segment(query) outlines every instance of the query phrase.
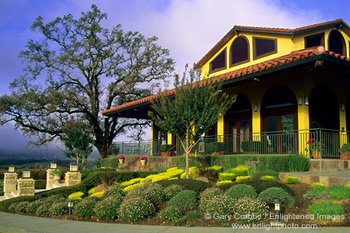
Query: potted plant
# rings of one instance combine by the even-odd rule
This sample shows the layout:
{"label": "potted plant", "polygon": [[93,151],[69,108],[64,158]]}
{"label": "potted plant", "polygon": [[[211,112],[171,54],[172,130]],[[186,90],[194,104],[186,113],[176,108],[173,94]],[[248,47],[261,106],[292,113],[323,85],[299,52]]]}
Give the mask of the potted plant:
{"label": "potted plant", "polygon": [[343,145],[342,148],[339,149],[340,154],[341,152],[342,158],[343,159],[350,159],[350,143],[347,143]]}
{"label": "potted plant", "polygon": [[[322,138],[320,141],[316,139],[312,138],[307,141],[307,145],[309,146],[309,150],[310,150],[313,157],[314,158],[320,158],[321,156],[321,151],[325,149],[326,145],[325,146],[324,141]],[[306,151],[308,151],[307,148]]]}
{"label": "potted plant", "polygon": [[148,157],[144,155],[141,155],[139,159],[140,159],[142,167],[143,166],[146,164]]}
{"label": "potted plant", "polygon": [[55,177],[53,178],[55,182],[53,183],[55,184],[59,184],[59,182],[62,176],[64,176],[64,174],[63,170],[55,169],[55,170],[51,172],[51,176],[52,175]]}
{"label": "potted plant", "polygon": [[164,144],[165,145],[160,145],[159,150],[160,151],[162,156],[171,156],[171,152],[173,151],[171,151],[173,147],[172,145],[168,145]]}
{"label": "potted plant", "polygon": [[125,156],[120,154],[119,156],[118,154],[118,159],[120,164],[123,164],[125,160]]}
{"label": "potted plant", "polygon": [[207,152],[212,154],[213,155],[223,155],[225,152],[225,143],[221,142],[208,142],[207,145]]}
{"label": "potted plant", "polygon": [[259,154],[261,151],[262,146],[261,141],[243,141],[241,145],[244,154]]}

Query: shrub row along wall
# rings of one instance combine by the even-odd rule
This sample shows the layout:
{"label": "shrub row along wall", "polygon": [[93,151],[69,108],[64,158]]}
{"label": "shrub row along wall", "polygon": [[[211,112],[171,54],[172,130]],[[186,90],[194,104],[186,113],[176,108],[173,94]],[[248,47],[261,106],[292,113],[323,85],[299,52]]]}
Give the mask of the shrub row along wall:
{"label": "shrub row along wall", "polygon": [[[271,170],[279,172],[288,171],[288,161],[289,155],[213,155],[215,156],[208,155],[205,156],[201,156],[200,158],[192,156],[190,158],[190,166],[196,166],[196,163],[200,161],[200,162],[204,163],[208,166],[220,165],[224,167],[224,169],[228,169],[233,168],[239,165],[244,165],[246,161],[255,161],[260,160],[259,166],[258,164],[259,169],[266,170]],[[185,167],[185,156],[179,156],[176,162],[176,166],[181,167]]]}
{"label": "shrub row along wall", "polygon": [[154,174],[154,172],[126,172],[106,171],[98,169],[83,171],[82,177],[86,177],[83,179],[81,184],[69,187],[64,187],[50,190],[41,192],[33,196],[26,196],[18,197],[6,200],[0,202],[0,211],[7,211],[8,208],[12,203],[24,201],[32,201],[46,197],[54,195],[58,195],[62,197],[67,198],[71,194],[75,192],[82,192],[87,193],[88,190],[96,186],[103,181],[103,177],[114,176],[116,182],[120,182],[140,177],[143,178],[149,175]]}

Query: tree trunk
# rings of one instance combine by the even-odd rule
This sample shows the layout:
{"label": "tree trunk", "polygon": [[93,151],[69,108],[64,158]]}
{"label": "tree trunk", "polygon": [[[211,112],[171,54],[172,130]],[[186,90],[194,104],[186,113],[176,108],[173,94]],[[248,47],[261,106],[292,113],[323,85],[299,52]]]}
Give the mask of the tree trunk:
{"label": "tree trunk", "polygon": [[103,159],[108,158],[109,153],[108,152],[108,148],[104,145],[97,145],[99,144],[95,145],[95,146],[97,149],[99,153],[100,159]]}
{"label": "tree trunk", "polygon": [[186,179],[187,179],[191,178],[189,176],[189,154],[190,152],[188,142],[189,138],[188,135],[188,131],[187,129],[186,142],[186,146],[185,150],[186,156]]}

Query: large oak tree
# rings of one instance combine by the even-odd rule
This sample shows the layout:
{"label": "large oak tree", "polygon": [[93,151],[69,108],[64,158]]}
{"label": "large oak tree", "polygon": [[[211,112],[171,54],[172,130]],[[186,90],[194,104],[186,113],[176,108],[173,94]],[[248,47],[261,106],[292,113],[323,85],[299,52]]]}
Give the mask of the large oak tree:
{"label": "large oak tree", "polygon": [[136,120],[128,120],[115,117],[109,118],[103,118],[100,112],[112,107],[150,95],[159,82],[167,78],[173,70],[174,61],[169,57],[169,52],[156,44],[157,37],[147,38],[138,32],[124,32],[118,24],[110,30],[102,27],[101,23],[107,19],[107,15],[99,10],[96,6],[92,4],[90,12],[83,12],[80,18],[76,19],[70,14],[63,16],[45,24],[42,17],[38,17],[30,28],[41,35],[42,41],[29,40],[25,50],[21,51],[19,56],[26,65],[22,76],[14,80],[10,86],[11,94],[0,96],[0,123],[4,124],[11,121],[15,122],[15,127],[25,134],[36,138],[35,144],[41,145],[47,142],[62,138],[64,129],[72,114],[85,118],[93,128],[93,144],[98,150],[101,158],[105,158],[110,150],[113,139],[130,128],[140,128],[148,122]]}

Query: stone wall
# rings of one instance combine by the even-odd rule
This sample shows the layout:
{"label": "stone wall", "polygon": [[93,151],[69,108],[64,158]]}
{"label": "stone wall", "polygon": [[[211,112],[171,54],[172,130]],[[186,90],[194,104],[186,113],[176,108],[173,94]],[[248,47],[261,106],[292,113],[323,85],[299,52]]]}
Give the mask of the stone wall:
{"label": "stone wall", "polygon": [[349,160],[335,159],[322,159],[320,163],[320,159],[313,159],[311,160],[310,161],[310,170],[308,170],[314,172],[319,172],[320,170],[320,165],[321,163],[322,172],[325,173],[338,171],[345,170],[349,169]]}
{"label": "stone wall", "polygon": [[69,187],[70,186],[76,185],[81,183],[81,173],[79,172],[67,172],[65,176],[65,186]]}
{"label": "stone wall", "polygon": [[3,185],[4,193],[10,193],[17,190],[17,183],[18,175],[17,173],[13,173],[7,172],[8,173],[4,173],[4,183]]}
{"label": "stone wall", "polygon": [[35,194],[35,180],[31,178],[20,178],[18,181],[18,188],[17,192],[18,196],[30,196]]}

